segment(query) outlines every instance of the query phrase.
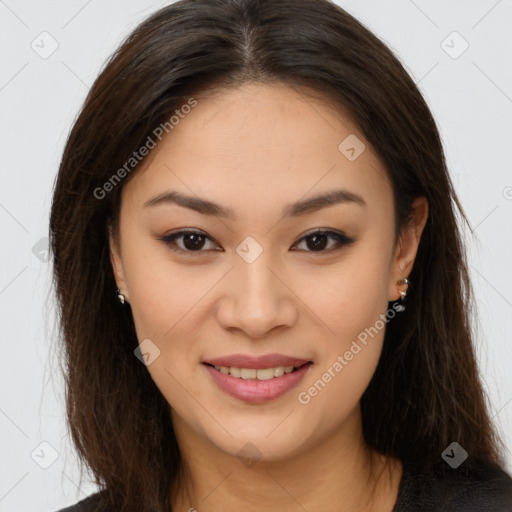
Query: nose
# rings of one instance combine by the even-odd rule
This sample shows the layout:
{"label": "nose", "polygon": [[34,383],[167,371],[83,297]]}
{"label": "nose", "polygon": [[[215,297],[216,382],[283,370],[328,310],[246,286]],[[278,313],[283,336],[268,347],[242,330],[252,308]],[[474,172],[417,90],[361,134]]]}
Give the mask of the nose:
{"label": "nose", "polygon": [[217,317],[220,324],[226,329],[232,331],[238,330],[244,332],[246,336],[256,339],[266,337],[270,331],[291,327],[297,320],[298,315],[297,300],[291,284],[286,282],[286,276],[282,267],[268,260],[264,251],[255,261],[249,263],[238,257],[235,260],[234,266],[228,276],[228,284],[217,308]]}

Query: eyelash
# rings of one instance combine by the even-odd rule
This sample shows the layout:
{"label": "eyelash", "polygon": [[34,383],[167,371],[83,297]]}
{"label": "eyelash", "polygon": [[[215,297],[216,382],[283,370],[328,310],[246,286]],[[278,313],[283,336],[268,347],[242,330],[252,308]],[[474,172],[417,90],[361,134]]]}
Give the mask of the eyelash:
{"label": "eyelash", "polygon": [[[343,233],[330,230],[316,230],[304,236],[297,241],[295,245],[305,240],[314,236],[319,236],[326,235],[335,240],[337,245],[333,248],[317,251],[308,250],[304,251],[307,252],[320,255],[333,252],[353,243],[355,239],[348,237]],[[175,239],[179,238],[185,235],[194,234],[203,235],[207,240],[214,241],[203,232],[198,230],[184,230],[158,238],[172,250],[176,252],[192,256],[196,253],[207,252],[210,251],[201,249],[195,251],[179,248],[175,243]]]}

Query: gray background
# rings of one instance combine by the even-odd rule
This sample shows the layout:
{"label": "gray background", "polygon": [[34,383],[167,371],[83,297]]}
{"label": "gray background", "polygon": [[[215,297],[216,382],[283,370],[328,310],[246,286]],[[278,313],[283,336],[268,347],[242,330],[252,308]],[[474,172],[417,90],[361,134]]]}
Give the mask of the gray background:
{"label": "gray background", "polygon": [[[0,225],[3,243],[0,255],[0,301],[2,357],[0,361],[0,512],[28,510],[52,511],[81,499],[95,490],[95,485],[85,483],[79,489],[77,465],[64,420],[63,384],[55,354],[55,323],[53,299],[49,296],[50,270],[45,249],[52,188],[66,136],[88,90],[107,57],[119,43],[146,15],[169,2],[142,0],[82,0],[52,1],[0,0],[0,130],[1,150]],[[507,469],[512,472],[512,376],[510,370],[512,359],[512,228],[511,116],[512,112],[512,0],[404,0],[373,2],[352,0],[338,2],[390,45],[419,85],[440,127],[453,181],[478,241],[468,240],[469,264],[478,302],[477,352],[494,418],[509,448]]]}

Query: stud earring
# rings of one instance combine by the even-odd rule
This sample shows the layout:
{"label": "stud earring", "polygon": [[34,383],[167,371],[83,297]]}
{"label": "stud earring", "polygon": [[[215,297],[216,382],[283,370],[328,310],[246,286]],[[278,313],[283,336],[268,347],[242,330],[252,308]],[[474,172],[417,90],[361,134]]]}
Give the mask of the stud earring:
{"label": "stud earring", "polygon": [[119,288],[116,288],[116,294],[118,299],[121,304],[124,304],[125,302],[125,296],[121,293]]}

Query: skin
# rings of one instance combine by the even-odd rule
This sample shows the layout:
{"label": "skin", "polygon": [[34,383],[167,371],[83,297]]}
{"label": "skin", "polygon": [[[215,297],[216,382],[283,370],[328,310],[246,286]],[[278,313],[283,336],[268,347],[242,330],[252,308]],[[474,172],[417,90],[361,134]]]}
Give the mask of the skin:
{"label": "skin", "polygon": [[[397,496],[402,470],[401,462],[374,453],[364,443],[359,402],[379,361],[385,329],[381,329],[307,405],[298,402],[298,392],[307,391],[351,345],[361,332],[373,325],[407,286],[398,282],[410,274],[428,213],[426,198],[415,199],[412,219],[395,248],[393,192],[383,165],[353,122],[320,98],[281,84],[266,85],[251,83],[198,98],[198,104],[151,153],[151,159],[122,189],[119,238],[111,235],[111,259],[117,284],[131,306],[139,342],[149,338],[161,353],[147,368],[170,406],[174,428],[188,476],[172,499],[173,510],[217,511],[222,509],[256,511],[266,510],[339,512],[370,511],[391,512]],[[227,395],[217,387],[201,361],[234,353],[263,354],[272,352],[298,356],[314,363],[299,386],[277,399],[252,405]],[[346,202],[293,218],[283,218],[281,211],[289,203],[340,187],[363,196],[366,206]],[[146,200],[170,190],[212,201],[235,210],[236,220],[205,215],[172,203],[144,208]],[[176,253],[158,237],[185,229],[201,230],[208,237],[196,252],[183,235],[174,242],[180,248],[189,247],[189,255]],[[335,249],[336,241],[328,237],[320,252],[305,237],[320,228],[342,231],[356,242]],[[256,260],[248,264],[235,250],[247,236],[253,237],[264,250]],[[349,134],[355,134],[367,148],[352,162],[337,147]],[[237,455],[249,441],[258,448],[257,463],[248,467]]]}

